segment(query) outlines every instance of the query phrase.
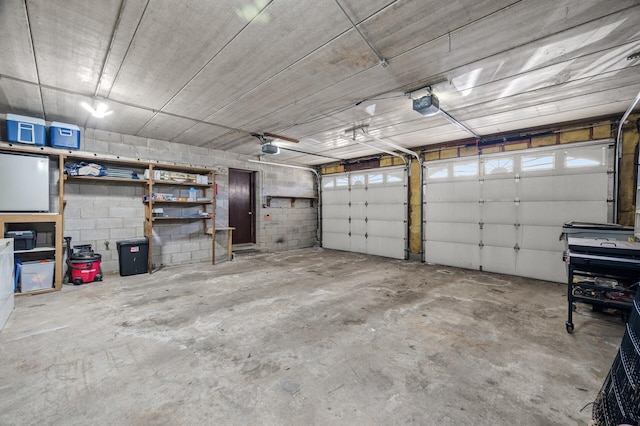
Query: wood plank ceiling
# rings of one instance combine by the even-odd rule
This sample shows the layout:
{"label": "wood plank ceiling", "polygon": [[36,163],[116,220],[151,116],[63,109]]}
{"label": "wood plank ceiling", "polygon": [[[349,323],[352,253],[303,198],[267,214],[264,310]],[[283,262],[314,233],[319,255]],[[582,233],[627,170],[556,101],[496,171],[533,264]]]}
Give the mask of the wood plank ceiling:
{"label": "wood plank ceiling", "polygon": [[[640,2],[636,0],[452,0],[445,2],[433,0],[216,0],[106,0],[94,3],[81,0],[3,0],[0,4],[0,113],[25,114],[87,127],[256,156],[261,154],[260,141],[250,134],[270,132],[301,140],[299,144],[276,140],[283,150],[276,160],[311,165],[375,154],[377,150],[355,142],[346,129],[367,124],[370,134],[407,148],[467,138],[471,135],[439,114],[425,118],[412,109],[410,96],[426,95],[425,85],[439,98],[441,108],[479,136],[594,117],[622,114],[640,91],[639,58],[626,59],[640,49]],[[114,113],[103,119],[93,118],[80,104],[105,99]],[[357,138],[374,146],[380,142],[360,134]]]}

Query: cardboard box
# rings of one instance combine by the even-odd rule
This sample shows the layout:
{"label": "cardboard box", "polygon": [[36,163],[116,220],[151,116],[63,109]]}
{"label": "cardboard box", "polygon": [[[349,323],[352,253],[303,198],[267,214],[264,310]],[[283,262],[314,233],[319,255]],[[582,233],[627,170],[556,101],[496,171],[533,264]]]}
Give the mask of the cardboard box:
{"label": "cardboard box", "polygon": [[6,114],[7,137],[9,142],[13,142],[29,144],[40,146],[44,146],[46,139],[46,122],[42,119],[12,114]]}
{"label": "cardboard box", "polygon": [[80,128],[76,125],[58,122],[53,121],[51,124],[49,130],[49,142],[52,147],[70,149],[80,149]]}
{"label": "cardboard box", "polygon": [[20,271],[19,285],[22,293],[51,288],[53,287],[54,267],[56,263],[52,260],[41,260],[39,261],[23,262],[19,269]]}

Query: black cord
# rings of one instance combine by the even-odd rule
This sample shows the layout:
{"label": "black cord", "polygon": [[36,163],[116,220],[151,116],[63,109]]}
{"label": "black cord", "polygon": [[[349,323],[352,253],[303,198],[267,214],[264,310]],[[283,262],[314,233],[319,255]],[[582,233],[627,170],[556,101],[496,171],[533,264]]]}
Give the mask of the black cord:
{"label": "black cord", "polygon": [[593,405],[594,403],[595,402],[590,402],[586,404],[583,408],[578,411],[581,412],[590,405]]}

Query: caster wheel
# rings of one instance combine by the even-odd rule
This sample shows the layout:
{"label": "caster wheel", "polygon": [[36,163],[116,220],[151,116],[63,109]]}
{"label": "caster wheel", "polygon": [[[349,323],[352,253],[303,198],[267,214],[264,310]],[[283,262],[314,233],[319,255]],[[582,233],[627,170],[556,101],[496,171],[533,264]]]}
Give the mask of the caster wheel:
{"label": "caster wheel", "polygon": [[574,329],[574,327],[573,323],[571,323],[567,322],[566,325],[566,329],[568,333],[572,333]]}
{"label": "caster wheel", "polygon": [[76,278],[78,279],[74,279],[73,282],[74,285],[81,285],[83,282],[81,278]]}
{"label": "caster wheel", "polygon": [[95,277],[95,281],[102,281],[103,279],[102,275],[98,274]]}

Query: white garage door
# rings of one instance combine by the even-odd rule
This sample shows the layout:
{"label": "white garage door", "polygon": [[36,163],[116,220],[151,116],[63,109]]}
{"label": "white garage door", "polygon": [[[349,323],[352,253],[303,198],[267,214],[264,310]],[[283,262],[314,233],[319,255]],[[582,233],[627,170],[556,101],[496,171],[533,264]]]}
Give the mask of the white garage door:
{"label": "white garage door", "polygon": [[407,181],[405,168],[383,168],[378,169],[322,176],[322,239],[323,247],[328,248],[383,256],[400,259],[406,258],[406,241]]}
{"label": "white garage door", "polygon": [[613,166],[613,141],[601,141],[596,143],[577,144],[537,149],[426,163],[425,168],[425,259],[429,262],[561,282],[566,282],[565,266],[562,260],[563,242],[559,240],[563,224],[571,220],[590,222],[612,222]]}

